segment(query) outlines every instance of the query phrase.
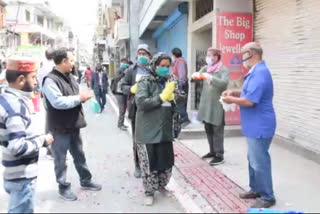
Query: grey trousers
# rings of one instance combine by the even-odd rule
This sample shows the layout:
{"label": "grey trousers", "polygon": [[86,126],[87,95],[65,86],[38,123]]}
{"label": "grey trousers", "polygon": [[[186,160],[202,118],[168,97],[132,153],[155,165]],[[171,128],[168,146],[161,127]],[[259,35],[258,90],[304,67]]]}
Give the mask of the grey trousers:
{"label": "grey trousers", "polygon": [[70,189],[71,184],[67,182],[67,168],[66,159],[67,153],[69,150],[71,155],[72,155],[75,167],[80,177],[80,182],[83,183],[90,181],[92,177],[87,165],[85,155],[83,149],[83,143],[80,134],[80,129],[70,133],[60,134],[52,134],[55,140],[51,147],[53,154],[54,158],[55,172],[56,176],[56,180],[59,185],[59,189]]}
{"label": "grey trousers", "polygon": [[224,125],[218,126],[212,125],[214,124],[205,123],[205,130],[207,135],[208,143],[209,143],[210,153],[216,155],[214,156],[219,157],[223,158],[224,156]]}
{"label": "grey trousers", "polygon": [[127,107],[127,96],[123,95],[116,95],[116,97],[118,104],[119,112],[118,127],[120,127],[124,125],[125,115]]}

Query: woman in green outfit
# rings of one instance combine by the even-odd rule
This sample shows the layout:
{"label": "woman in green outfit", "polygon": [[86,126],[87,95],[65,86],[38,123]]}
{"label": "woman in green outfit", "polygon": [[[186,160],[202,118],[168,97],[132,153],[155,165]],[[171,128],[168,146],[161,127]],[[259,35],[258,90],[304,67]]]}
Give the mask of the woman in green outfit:
{"label": "woman in green outfit", "polygon": [[176,82],[170,82],[169,79],[171,74],[170,70],[171,62],[171,58],[167,55],[161,54],[153,58],[151,65],[152,69],[152,73],[141,80],[138,84],[138,88],[135,99],[138,110],[136,118],[136,140],[140,165],[142,172],[143,185],[145,190],[145,205],[152,206],[154,201],[154,195],[155,191],[159,191],[167,196],[171,193],[165,188],[170,179],[174,163],[173,140],[173,111],[174,93],[176,86]]}
{"label": "woman in green outfit", "polygon": [[203,67],[200,72],[204,76],[206,80],[204,81],[203,88],[201,96],[198,116],[198,120],[203,121],[205,125],[205,129],[207,136],[209,144],[210,151],[207,155],[203,156],[203,159],[212,159],[209,164],[213,166],[221,164],[224,162],[224,135],[225,117],[225,113],[221,103],[219,102],[222,92],[226,91],[229,81],[229,70],[222,64],[221,59],[221,51],[213,48],[209,48],[207,52],[207,59],[206,57],[207,66]]}

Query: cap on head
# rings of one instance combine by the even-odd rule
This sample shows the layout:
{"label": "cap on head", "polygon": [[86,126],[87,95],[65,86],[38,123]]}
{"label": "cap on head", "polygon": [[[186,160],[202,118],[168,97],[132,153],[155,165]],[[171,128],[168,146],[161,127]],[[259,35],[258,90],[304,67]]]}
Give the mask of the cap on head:
{"label": "cap on head", "polygon": [[12,58],[7,60],[7,70],[9,71],[20,72],[24,72],[28,73],[31,72],[35,72],[36,70],[36,63],[30,59],[21,57],[22,58],[18,58]]}
{"label": "cap on head", "polygon": [[146,51],[151,57],[150,49],[149,51],[149,46],[146,44],[140,44],[138,47],[137,53],[138,52],[141,50],[142,50]]}

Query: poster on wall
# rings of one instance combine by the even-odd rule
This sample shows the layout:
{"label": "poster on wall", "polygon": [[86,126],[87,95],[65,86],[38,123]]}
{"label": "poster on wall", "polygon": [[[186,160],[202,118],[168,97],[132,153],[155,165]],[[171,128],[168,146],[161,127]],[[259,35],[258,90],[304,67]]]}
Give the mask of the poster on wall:
{"label": "poster on wall", "polygon": [[[245,44],[253,41],[253,18],[252,14],[248,13],[235,13],[223,12],[221,13],[217,13],[216,22],[217,38],[217,42],[216,47],[222,51],[222,61],[224,65],[229,68],[230,72],[230,80],[228,88],[231,89],[240,90],[242,86],[245,75],[248,71],[243,67],[242,62],[241,49]],[[226,112],[226,125],[240,125],[240,110],[238,106],[235,112]]]}

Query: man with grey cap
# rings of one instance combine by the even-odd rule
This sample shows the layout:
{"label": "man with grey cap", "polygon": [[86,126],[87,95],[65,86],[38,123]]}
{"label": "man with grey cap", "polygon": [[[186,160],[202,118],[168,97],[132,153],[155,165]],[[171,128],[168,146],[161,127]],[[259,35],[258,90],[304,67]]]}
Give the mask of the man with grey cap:
{"label": "man with grey cap", "polygon": [[128,101],[129,99],[128,106],[129,118],[131,121],[132,128],[133,144],[134,157],[135,167],[134,175],[137,179],[141,177],[141,172],[138,159],[137,148],[135,140],[135,120],[137,108],[135,102],[135,95],[137,91],[137,82],[139,82],[143,76],[147,75],[152,72],[148,69],[149,62],[151,58],[151,54],[149,48],[147,44],[139,44],[137,51],[137,62],[131,66],[125,76],[121,81],[121,85],[123,93],[128,96]]}

